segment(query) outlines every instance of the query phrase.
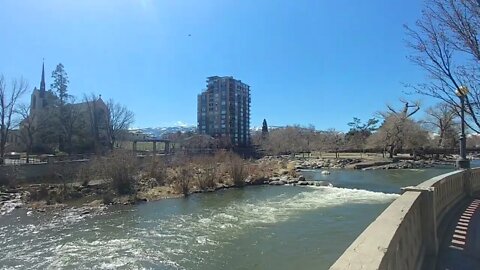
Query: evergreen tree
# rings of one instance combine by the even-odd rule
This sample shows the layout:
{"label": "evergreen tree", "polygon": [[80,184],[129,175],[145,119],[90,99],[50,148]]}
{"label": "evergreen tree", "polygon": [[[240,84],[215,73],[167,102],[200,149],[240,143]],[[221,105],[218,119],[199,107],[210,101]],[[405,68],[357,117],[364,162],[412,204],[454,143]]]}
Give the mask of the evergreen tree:
{"label": "evergreen tree", "polygon": [[51,88],[58,98],[54,114],[56,125],[56,130],[58,134],[58,141],[59,149],[70,154],[73,149],[73,140],[74,135],[78,135],[81,129],[79,125],[82,119],[81,117],[78,117],[80,113],[77,107],[72,106],[68,103],[74,103],[74,98],[68,94],[68,82],[69,84],[68,76],[64,68],[63,64],[59,63],[52,73],[53,83],[51,84]]}
{"label": "evergreen tree", "polygon": [[264,137],[265,138],[268,134],[269,130],[268,129],[268,125],[266,119],[263,120],[262,129],[262,137]]}
{"label": "evergreen tree", "polygon": [[59,63],[56,67],[54,71],[52,73],[53,83],[51,84],[51,88],[55,91],[58,98],[59,98],[60,104],[61,106],[65,104],[67,101],[69,96],[68,93],[68,82],[69,84],[68,76],[64,68],[63,64]]}

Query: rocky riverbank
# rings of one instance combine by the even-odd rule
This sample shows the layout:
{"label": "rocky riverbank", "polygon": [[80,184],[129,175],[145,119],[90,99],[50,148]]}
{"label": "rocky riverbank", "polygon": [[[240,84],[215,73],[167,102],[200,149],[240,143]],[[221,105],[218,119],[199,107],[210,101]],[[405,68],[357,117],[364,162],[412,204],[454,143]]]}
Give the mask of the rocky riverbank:
{"label": "rocky riverbank", "polygon": [[[186,195],[178,193],[172,186],[152,186],[153,179],[145,179],[138,182],[137,193],[130,195],[125,195],[121,196],[114,193],[107,181],[94,181],[86,186],[76,183],[64,185],[60,184],[40,184],[24,185],[13,188],[3,188],[0,192],[0,215],[5,215],[18,208],[25,208],[29,211],[36,211],[43,212],[51,210],[70,208],[87,209],[90,211],[94,208],[102,207],[110,205],[128,205],[165,199],[182,197]],[[260,185],[279,186],[283,185],[300,186],[329,186],[330,183],[322,181],[307,181],[304,176],[294,170],[282,169],[271,173],[272,177],[247,176],[242,186],[256,186]],[[218,183],[212,188],[202,189],[197,186],[192,186],[188,194],[215,192],[221,190],[240,187],[231,182],[226,181],[222,183]]]}
{"label": "rocky riverbank", "polygon": [[350,165],[359,163],[365,160],[361,159],[355,159],[351,158],[339,159],[335,159],[315,157],[309,158],[303,158],[287,156],[273,157],[275,156],[268,156],[257,161],[261,163],[264,161],[266,162],[287,163],[287,167],[291,168],[295,168],[296,170],[311,169],[340,169],[348,167]]}
{"label": "rocky riverbank", "polygon": [[445,161],[425,160],[421,160],[417,161],[411,160],[405,160],[403,161],[393,162],[385,164],[378,165],[362,168],[362,170],[377,170],[381,169],[385,170],[398,169],[417,169],[432,168],[438,166],[452,166],[455,164],[452,162]]}
{"label": "rocky riverbank", "polygon": [[2,189],[4,190],[0,190],[0,215],[4,215],[11,212],[15,209],[21,208],[24,204],[25,198],[26,193],[13,189]]}
{"label": "rocky riverbank", "polygon": [[[428,160],[415,161],[411,160],[404,160],[395,162],[388,160],[369,160],[355,159],[293,158],[289,156],[267,157],[245,163],[246,174],[244,180],[235,183],[227,173],[218,173],[212,186],[202,187],[200,182],[192,180],[189,185],[188,191],[182,192],[173,184],[165,182],[161,185],[156,179],[139,175],[135,187],[135,192],[130,195],[119,195],[112,186],[111,180],[94,180],[87,183],[49,184],[32,184],[0,189],[0,216],[9,213],[15,209],[24,207],[34,210],[45,211],[51,208],[82,207],[99,207],[109,205],[125,205],[185,196],[196,193],[214,192],[220,190],[245,186],[255,186],[259,185],[280,186],[284,185],[299,186],[330,186],[329,182],[315,181],[307,181],[301,173],[302,170],[323,170],[323,174],[329,174],[329,170],[336,169],[360,169],[364,170],[395,169],[413,169],[428,168],[440,165],[452,164],[449,162],[443,162]],[[202,168],[192,167],[191,178],[196,179],[202,172]]]}
{"label": "rocky riverbank", "polygon": [[261,159],[269,162],[286,163],[288,168],[295,168],[296,171],[307,170],[317,170],[340,169],[370,170],[383,169],[410,169],[431,168],[437,166],[448,166],[454,164],[454,160],[397,160],[385,159],[369,160],[354,158],[336,159],[322,158],[318,157],[312,158],[300,158],[288,156],[275,157],[269,156]]}

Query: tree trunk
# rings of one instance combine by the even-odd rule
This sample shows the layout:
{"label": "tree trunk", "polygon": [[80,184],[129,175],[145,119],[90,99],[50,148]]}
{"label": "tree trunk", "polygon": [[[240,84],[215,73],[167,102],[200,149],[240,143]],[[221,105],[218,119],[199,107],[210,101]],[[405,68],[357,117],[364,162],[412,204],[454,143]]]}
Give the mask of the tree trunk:
{"label": "tree trunk", "polygon": [[72,137],[73,136],[69,135],[67,141],[67,150],[66,148],[68,155],[70,155],[72,154]]}
{"label": "tree trunk", "polygon": [[394,154],[394,147],[395,146],[391,145],[389,151],[389,158],[392,158],[393,160]]}
{"label": "tree trunk", "polygon": [[5,147],[6,141],[2,136],[0,144],[0,165],[3,165],[5,162],[4,158],[5,154]]}

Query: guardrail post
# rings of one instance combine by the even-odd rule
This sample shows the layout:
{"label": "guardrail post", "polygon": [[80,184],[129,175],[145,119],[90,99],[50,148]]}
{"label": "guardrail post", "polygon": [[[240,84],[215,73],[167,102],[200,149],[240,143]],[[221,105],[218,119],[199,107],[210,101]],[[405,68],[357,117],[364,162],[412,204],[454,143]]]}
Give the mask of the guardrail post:
{"label": "guardrail post", "polygon": [[437,232],[437,228],[436,207],[434,187],[426,187],[416,186],[414,187],[408,187],[402,188],[402,193],[409,191],[417,192],[421,192],[421,222],[422,238],[421,240],[424,245],[425,252],[424,257],[424,269],[432,269],[435,267],[435,263],[439,248]]}

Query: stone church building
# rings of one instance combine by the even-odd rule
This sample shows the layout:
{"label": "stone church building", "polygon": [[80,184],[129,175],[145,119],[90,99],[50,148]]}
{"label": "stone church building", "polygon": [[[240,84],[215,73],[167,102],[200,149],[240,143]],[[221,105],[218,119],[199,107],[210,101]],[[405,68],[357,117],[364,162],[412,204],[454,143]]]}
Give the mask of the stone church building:
{"label": "stone church building", "polygon": [[[76,127],[76,131],[72,139],[77,148],[87,150],[89,147],[98,146],[106,147],[109,143],[108,131],[109,109],[101,97],[79,103],[69,103],[65,104],[65,110],[72,114],[70,118],[72,123]],[[40,86],[39,88],[35,87],[31,95],[30,110],[31,124],[35,130],[42,130],[42,132],[37,132],[34,137],[34,145],[41,149],[47,145],[51,148],[61,148],[61,146],[51,142],[47,142],[45,133],[56,133],[51,130],[53,128],[59,129],[54,123],[55,119],[52,115],[59,115],[59,99],[52,90],[47,90],[46,86],[44,65],[42,65],[42,72]],[[20,132],[25,124],[25,120],[20,126]],[[59,142],[58,139],[53,141]]]}

